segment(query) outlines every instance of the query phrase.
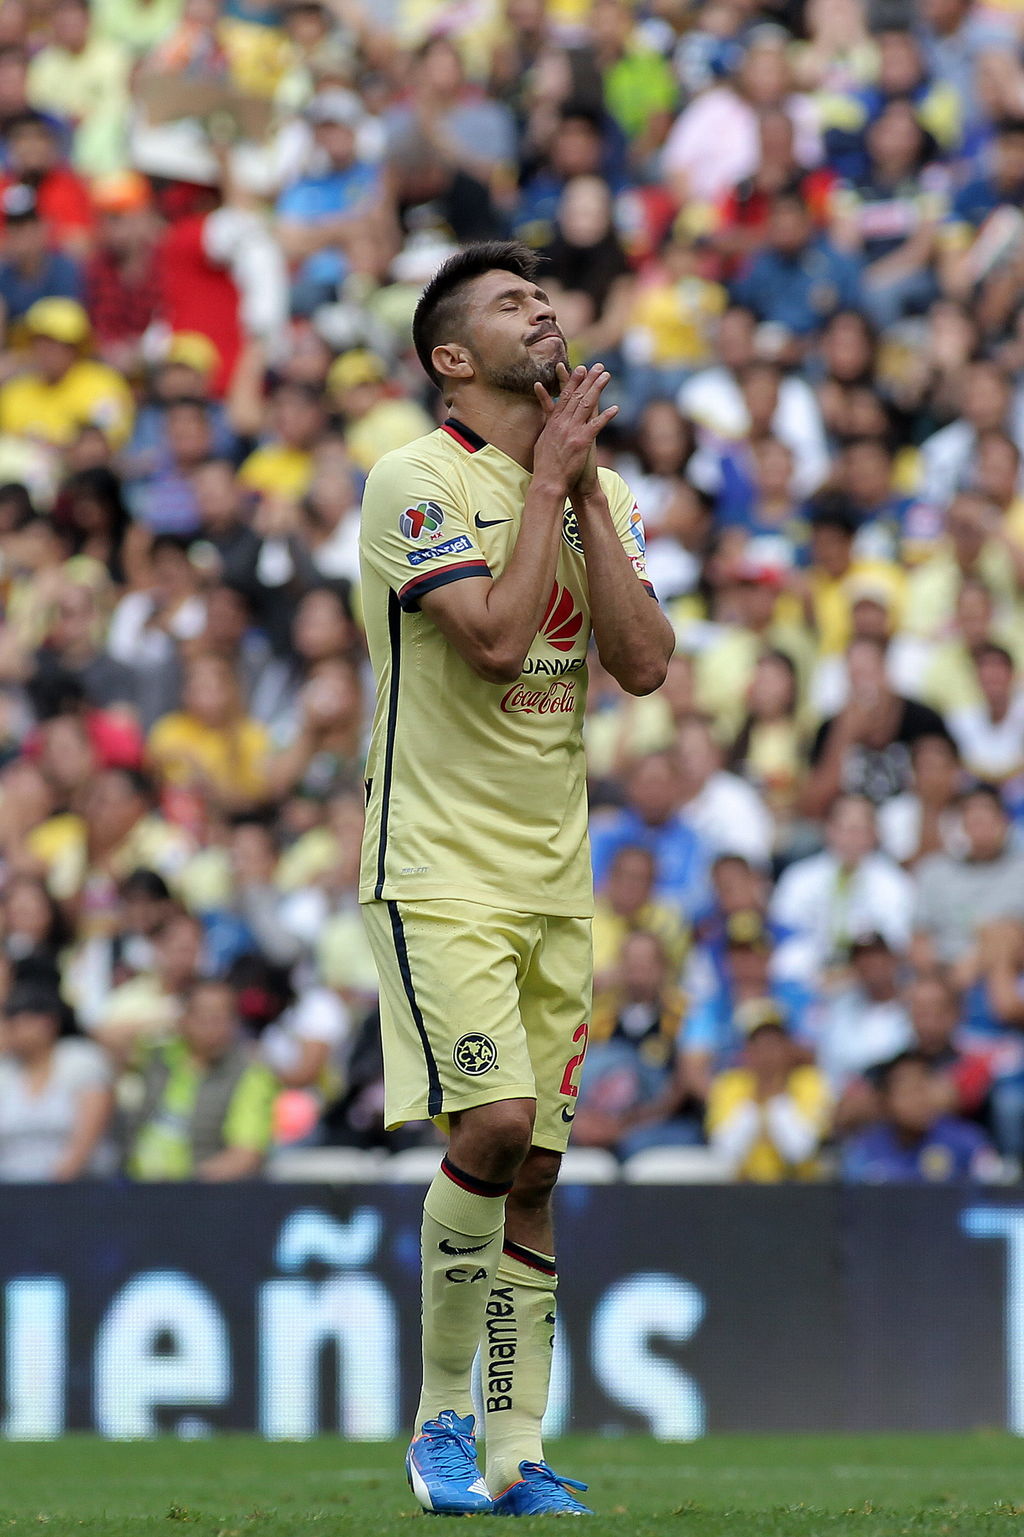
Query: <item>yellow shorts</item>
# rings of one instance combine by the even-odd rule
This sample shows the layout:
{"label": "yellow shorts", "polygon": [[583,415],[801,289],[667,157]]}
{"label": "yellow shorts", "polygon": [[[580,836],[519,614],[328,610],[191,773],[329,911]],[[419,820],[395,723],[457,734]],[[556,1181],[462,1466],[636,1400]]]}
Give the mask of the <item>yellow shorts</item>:
{"label": "yellow shorts", "polygon": [[587,1039],[592,985],[591,919],[503,912],[471,901],[439,899],[403,903],[391,901],[368,903],[361,910],[379,974],[385,1081],[385,1121],[389,1130],[410,1120],[432,1117],[444,1126],[449,1113],[515,1097],[536,1100],[535,1145],[561,1153],[568,1144]]}

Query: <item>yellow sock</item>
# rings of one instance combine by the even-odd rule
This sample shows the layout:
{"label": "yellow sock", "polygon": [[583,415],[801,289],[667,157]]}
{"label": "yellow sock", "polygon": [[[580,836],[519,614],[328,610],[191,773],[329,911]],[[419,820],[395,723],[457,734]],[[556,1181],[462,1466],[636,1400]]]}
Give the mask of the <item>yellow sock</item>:
{"label": "yellow sock", "polygon": [[510,1185],[487,1183],[457,1169],[446,1157],[426,1194],[421,1235],[422,1257],[422,1343],[423,1381],[415,1429],[445,1410],[455,1410],[461,1417],[473,1413],[471,1388],[472,1366],[481,1335],[485,1308],[501,1255],[505,1201]]}
{"label": "yellow sock", "polygon": [[541,1424],[547,1406],[553,1347],[557,1274],[554,1258],[506,1240],[487,1303],[481,1347],[481,1362],[486,1433],[486,1480],[491,1494],[495,1497],[519,1479],[519,1462],[543,1460]]}

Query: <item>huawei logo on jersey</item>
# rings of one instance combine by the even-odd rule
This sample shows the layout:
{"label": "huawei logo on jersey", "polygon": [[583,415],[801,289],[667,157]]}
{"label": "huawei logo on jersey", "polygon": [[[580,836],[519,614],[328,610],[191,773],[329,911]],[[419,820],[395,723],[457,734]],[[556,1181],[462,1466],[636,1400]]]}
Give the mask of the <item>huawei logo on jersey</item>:
{"label": "huawei logo on jersey", "polygon": [[575,606],[575,601],[569,589],[561,586],[556,582],[553,586],[541,624],[539,633],[553,649],[566,652],[572,649],[583,625],[583,615]]}

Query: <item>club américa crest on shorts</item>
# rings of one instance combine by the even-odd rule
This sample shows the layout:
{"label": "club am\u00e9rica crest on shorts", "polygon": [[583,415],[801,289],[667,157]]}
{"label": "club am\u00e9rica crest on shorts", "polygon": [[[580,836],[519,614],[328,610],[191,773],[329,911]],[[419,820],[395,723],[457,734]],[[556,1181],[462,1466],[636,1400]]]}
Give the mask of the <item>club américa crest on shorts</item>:
{"label": "club am\u00e9rica crest on shorts", "polygon": [[497,1065],[498,1057],[497,1047],[491,1038],[482,1033],[473,1032],[462,1035],[453,1048],[453,1059],[456,1067],[462,1072],[471,1076],[480,1076]]}

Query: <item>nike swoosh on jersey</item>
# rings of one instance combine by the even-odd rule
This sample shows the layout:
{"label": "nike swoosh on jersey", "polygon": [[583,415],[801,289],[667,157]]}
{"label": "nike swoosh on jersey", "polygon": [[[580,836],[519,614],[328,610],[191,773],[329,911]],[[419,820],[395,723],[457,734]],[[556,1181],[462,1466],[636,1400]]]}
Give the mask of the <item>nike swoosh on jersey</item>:
{"label": "nike swoosh on jersey", "polygon": [[509,523],[511,519],[486,520],[482,518],[481,513],[477,512],[474,518],[474,524],[480,530]]}
{"label": "nike swoosh on jersey", "polygon": [[453,1246],[445,1239],[438,1244],[439,1251],[451,1256],[466,1256],[476,1254],[487,1248],[491,1240],[489,1239],[484,1243],[476,1247],[460,1248]]}
{"label": "nike swoosh on jersey", "polygon": [[575,1108],[570,1112],[567,1107],[563,1106],[561,1110],[561,1115],[564,1122],[569,1123],[573,1121],[575,1114]]}

